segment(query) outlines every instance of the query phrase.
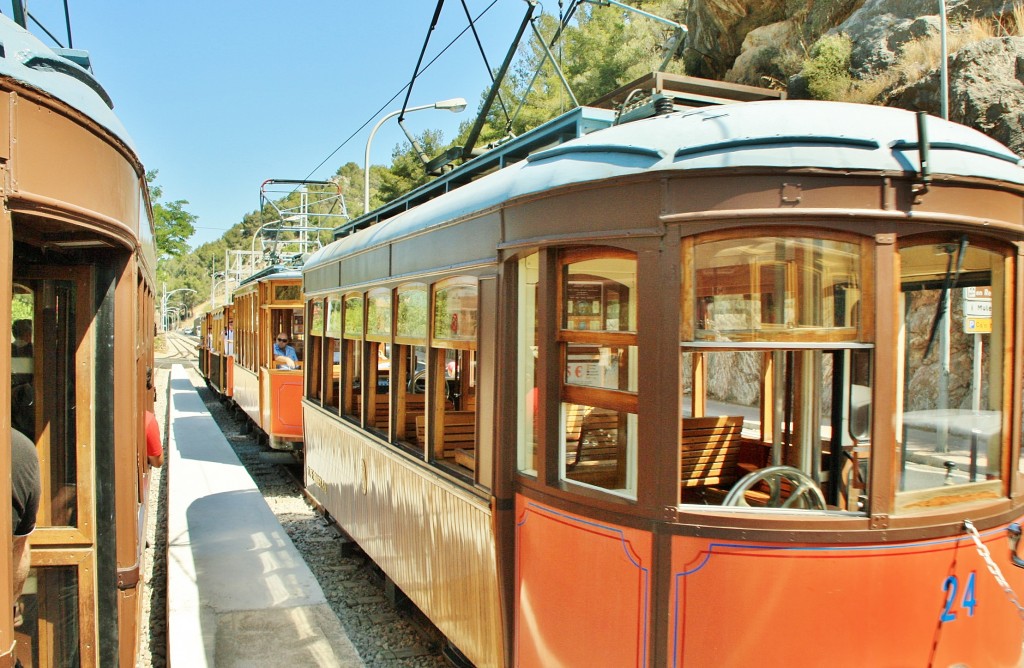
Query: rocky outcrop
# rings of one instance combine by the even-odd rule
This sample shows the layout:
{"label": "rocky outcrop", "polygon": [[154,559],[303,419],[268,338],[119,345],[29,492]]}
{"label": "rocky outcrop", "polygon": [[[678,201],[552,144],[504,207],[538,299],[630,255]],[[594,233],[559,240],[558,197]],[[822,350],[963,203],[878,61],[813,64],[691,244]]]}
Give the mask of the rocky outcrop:
{"label": "rocky outcrop", "polygon": [[[990,39],[968,45],[954,55],[949,66],[949,119],[977,129],[1003,143],[1019,154],[1024,154],[1024,37],[1008,37],[1000,39]],[[924,78],[894,93],[884,101],[887,105],[938,114],[941,107],[939,71],[935,69]]]}
{"label": "rocky outcrop", "polygon": [[735,60],[748,33],[757,28],[786,19],[786,0],[691,0],[687,8],[686,22],[689,29],[683,56],[687,74],[716,79],[722,79]]}

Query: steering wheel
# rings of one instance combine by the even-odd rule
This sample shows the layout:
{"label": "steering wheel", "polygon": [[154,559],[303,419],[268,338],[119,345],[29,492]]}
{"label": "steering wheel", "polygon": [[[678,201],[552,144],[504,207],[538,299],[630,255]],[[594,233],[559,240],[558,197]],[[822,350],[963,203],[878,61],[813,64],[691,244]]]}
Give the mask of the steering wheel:
{"label": "steering wheel", "polygon": [[[771,508],[795,508],[825,510],[826,506],[824,498],[818,486],[812,478],[799,469],[784,465],[775,465],[749,473],[737,482],[730,490],[723,501],[722,506],[749,506],[744,494],[759,483],[763,482],[769,486],[769,498],[766,505]],[[787,498],[782,499],[783,481],[789,482],[792,491]]]}

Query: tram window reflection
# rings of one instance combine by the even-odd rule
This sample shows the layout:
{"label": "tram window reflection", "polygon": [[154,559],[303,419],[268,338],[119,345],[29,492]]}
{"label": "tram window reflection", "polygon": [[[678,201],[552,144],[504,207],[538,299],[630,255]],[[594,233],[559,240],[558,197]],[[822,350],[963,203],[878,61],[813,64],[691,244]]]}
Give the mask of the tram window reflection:
{"label": "tram window reflection", "polygon": [[517,382],[518,391],[517,430],[517,467],[521,472],[536,475],[537,470],[536,451],[538,439],[537,428],[538,393],[536,371],[538,350],[537,345],[537,318],[538,253],[533,253],[518,262],[518,283]]}
{"label": "tram window reflection", "polygon": [[361,293],[349,293],[343,299],[342,334],[340,361],[340,386],[344,389],[341,398],[341,415],[357,423],[361,421],[362,392],[362,371],[363,297]]}
{"label": "tram window reflection", "polygon": [[25,668],[48,665],[72,668],[81,665],[79,611],[79,581],[77,568],[70,566],[50,566],[31,569],[23,595],[19,598],[15,618],[15,656]]}
{"label": "tram window reflection", "polygon": [[35,387],[33,380],[35,369],[35,358],[33,350],[35,302],[33,290],[29,286],[15,283],[12,297],[11,312],[12,327],[11,346],[11,422],[13,427],[23,433],[31,439],[35,438]]}
{"label": "tram window reflection", "polygon": [[[901,464],[897,508],[908,511],[967,498],[993,498],[1001,495],[1003,384],[1002,378],[1005,318],[1003,313],[1005,272],[1004,255],[975,245],[965,237],[901,248],[901,359],[904,365],[902,414],[899,424]],[[962,486],[972,486],[970,494],[947,492]]]}

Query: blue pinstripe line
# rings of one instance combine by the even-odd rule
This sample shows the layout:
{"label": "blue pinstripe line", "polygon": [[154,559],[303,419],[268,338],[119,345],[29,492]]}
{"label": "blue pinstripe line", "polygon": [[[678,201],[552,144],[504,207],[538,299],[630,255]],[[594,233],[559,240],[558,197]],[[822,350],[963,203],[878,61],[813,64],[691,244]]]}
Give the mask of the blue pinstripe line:
{"label": "blue pinstripe line", "polygon": [[[627,542],[623,531],[616,527],[607,526],[594,521],[579,518],[527,501],[526,503],[527,509],[533,509],[537,512],[549,514],[574,523],[604,530],[618,535],[621,546],[629,561],[642,573],[643,585],[642,654],[642,660],[641,665],[647,665],[648,642],[650,573],[648,568],[642,566],[630,553],[626,546]],[[516,524],[518,530],[526,523],[526,513],[523,513],[523,519]]]}
{"label": "blue pinstripe line", "polygon": [[[970,536],[963,536],[929,540],[925,542],[893,544],[873,544],[846,546],[824,546],[802,547],[782,545],[761,545],[746,543],[710,543],[701,563],[689,570],[674,574],[673,609],[674,617],[672,662],[673,666],[679,666],[679,627],[681,622],[679,608],[681,600],[680,589],[682,578],[693,574],[702,569],[709,562],[714,548],[774,551],[839,552],[855,552],[871,550],[878,551],[882,550],[915,548],[940,545],[964,541],[971,542]],[[983,538],[1006,530],[1005,527],[992,529],[978,534]]]}

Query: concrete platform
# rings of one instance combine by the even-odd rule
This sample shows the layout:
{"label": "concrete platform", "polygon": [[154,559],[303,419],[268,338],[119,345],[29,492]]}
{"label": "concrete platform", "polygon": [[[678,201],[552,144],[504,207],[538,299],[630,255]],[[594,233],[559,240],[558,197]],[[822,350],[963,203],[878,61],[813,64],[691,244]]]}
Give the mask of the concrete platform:
{"label": "concrete platform", "polygon": [[364,666],[362,661],[326,601],[323,591],[206,409],[182,365],[174,365],[169,380],[167,609],[169,664],[178,668],[264,666]]}

